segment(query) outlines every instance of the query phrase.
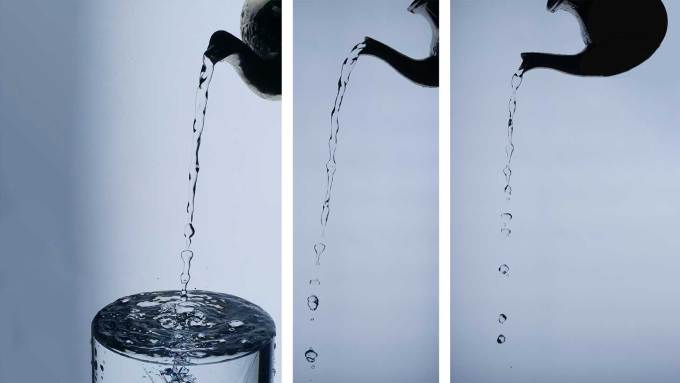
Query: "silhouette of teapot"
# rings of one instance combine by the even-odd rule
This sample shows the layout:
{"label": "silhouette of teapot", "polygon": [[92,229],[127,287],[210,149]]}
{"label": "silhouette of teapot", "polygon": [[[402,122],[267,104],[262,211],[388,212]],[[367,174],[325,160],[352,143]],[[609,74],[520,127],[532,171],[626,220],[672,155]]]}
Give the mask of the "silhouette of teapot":
{"label": "silhouette of teapot", "polygon": [[668,22],[665,8],[661,0],[548,0],[547,7],[549,11],[564,10],[576,16],[580,23],[583,40],[586,45],[584,50],[574,55],[564,55],[540,53],[523,53],[520,69],[526,71],[536,68],[549,68],[571,74],[585,76],[611,76],[625,72],[639,65],[652,56],[664,39]]}
{"label": "silhouette of teapot", "polygon": [[228,32],[220,30],[214,33],[211,37],[205,55],[215,64],[224,60],[232,65],[235,70],[252,91],[262,97],[268,99],[280,99],[281,91],[281,0],[246,0],[241,13],[241,34],[243,41]]}
{"label": "silhouette of teapot", "polygon": [[413,59],[401,53],[381,42],[367,36],[364,41],[365,46],[359,55],[370,55],[378,58],[384,61],[401,74],[410,80],[420,85],[430,87],[437,87],[439,70],[438,45],[439,41],[438,36],[438,20],[439,0],[415,0],[408,8],[409,12],[423,15],[429,23],[432,29],[432,39],[429,57],[422,59]]}

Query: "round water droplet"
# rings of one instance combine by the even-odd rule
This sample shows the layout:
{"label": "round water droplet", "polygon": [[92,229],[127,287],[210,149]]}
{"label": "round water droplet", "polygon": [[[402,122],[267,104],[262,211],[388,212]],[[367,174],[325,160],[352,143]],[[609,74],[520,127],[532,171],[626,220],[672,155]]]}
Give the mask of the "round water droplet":
{"label": "round water droplet", "polygon": [[316,311],[318,308],[319,304],[319,300],[317,296],[316,295],[312,295],[307,298],[307,302],[308,308],[312,311]]}
{"label": "round water droplet", "polygon": [[315,362],[317,357],[318,357],[318,353],[316,352],[311,348],[309,348],[305,353],[304,355],[306,360],[310,363],[314,363]]}
{"label": "round water droplet", "polygon": [[506,339],[506,337],[502,334],[498,336],[496,341],[497,341],[498,344],[502,344],[505,343]]}
{"label": "round water droplet", "polygon": [[506,319],[507,321],[507,316],[504,314],[502,313],[499,315],[498,322],[501,324],[505,323]]}
{"label": "round water droplet", "polygon": [[498,270],[502,275],[507,276],[509,273],[509,267],[507,264],[503,264],[499,266]]}

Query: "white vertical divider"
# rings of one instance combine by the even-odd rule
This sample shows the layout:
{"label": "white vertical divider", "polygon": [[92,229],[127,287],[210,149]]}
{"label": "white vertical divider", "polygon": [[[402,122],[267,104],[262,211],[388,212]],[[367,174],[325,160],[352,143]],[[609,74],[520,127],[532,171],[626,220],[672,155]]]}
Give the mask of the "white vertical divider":
{"label": "white vertical divider", "polygon": [[452,259],[451,248],[451,152],[451,102],[452,92],[450,79],[451,37],[451,0],[440,0],[439,31],[439,52],[440,56],[439,97],[439,265],[439,383],[451,383],[451,365],[450,361],[451,351],[451,302],[450,298],[451,290],[451,263]]}
{"label": "white vertical divider", "polygon": [[293,99],[293,0],[282,0],[282,88],[281,165],[281,209],[281,270],[282,274],[281,303],[282,321],[279,332],[281,352],[280,370],[281,378],[281,383],[293,383],[293,238]]}

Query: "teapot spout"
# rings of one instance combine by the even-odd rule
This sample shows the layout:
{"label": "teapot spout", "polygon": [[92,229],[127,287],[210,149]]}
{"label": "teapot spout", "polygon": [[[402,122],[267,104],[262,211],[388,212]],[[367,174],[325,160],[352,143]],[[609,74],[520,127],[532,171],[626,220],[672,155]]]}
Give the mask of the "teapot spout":
{"label": "teapot spout", "polygon": [[280,55],[274,55],[269,60],[264,60],[254,52],[246,44],[236,37],[225,31],[217,31],[211,37],[207,49],[204,54],[209,59],[215,64],[224,61],[231,65],[244,82],[254,93],[263,98],[276,100],[280,99],[281,91],[281,64]]}
{"label": "teapot spout", "polygon": [[423,59],[414,59],[403,54],[381,42],[366,36],[365,43],[366,45],[360,54],[373,56],[382,60],[398,72],[408,79],[422,86],[431,87],[438,87],[439,73],[439,60],[437,55],[433,55]]}

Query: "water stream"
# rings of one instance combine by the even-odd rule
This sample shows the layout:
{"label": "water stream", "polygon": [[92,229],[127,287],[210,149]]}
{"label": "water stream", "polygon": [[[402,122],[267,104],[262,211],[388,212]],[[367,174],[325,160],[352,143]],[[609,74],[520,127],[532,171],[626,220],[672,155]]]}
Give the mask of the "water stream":
{"label": "water stream", "polygon": [[[343,61],[337,85],[337,91],[330,117],[331,128],[328,143],[328,158],[325,165],[326,177],[326,183],[325,192],[322,204],[320,219],[320,233],[318,241],[314,245],[314,269],[312,277],[309,281],[310,293],[307,299],[307,305],[311,315],[310,322],[317,320],[315,316],[320,304],[320,299],[316,288],[321,285],[320,273],[321,260],[327,249],[325,234],[331,211],[332,191],[337,167],[336,152],[338,145],[338,135],[340,131],[340,121],[339,117],[342,105],[352,72],[362,51],[366,47],[364,42],[354,45],[347,57]],[[316,369],[316,361],[319,355],[313,347],[309,347],[305,352],[304,356],[311,369]]]}
{"label": "water stream", "polygon": [[[505,184],[503,189],[506,205],[500,215],[500,231],[504,238],[508,240],[510,239],[512,232],[511,224],[513,219],[510,206],[513,190],[511,185],[512,167],[511,169],[512,160],[515,150],[513,139],[515,124],[515,117],[517,109],[517,92],[521,85],[523,80],[524,70],[520,69],[512,75],[511,84],[511,94],[508,104],[508,117],[505,148],[506,160],[505,166],[503,169],[503,174],[505,178]],[[510,267],[505,262],[498,267],[498,272],[504,277],[509,277]],[[498,324],[503,325],[508,319],[507,313],[500,313],[498,319]],[[500,333],[495,341],[499,344],[506,343],[506,336]]]}
{"label": "water stream", "polygon": [[204,127],[208,98],[208,91],[214,70],[214,65],[210,59],[203,55],[203,61],[199,77],[198,87],[196,91],[194,118],[192,128],[193,134],[192,159],[189,167],[188,180],[188,198],[186,206],[186,220],[184,232],[185,242],[185,249],[181,251],[180,256],[183,262],[183,269],[180,277],[182,296],[186,297],[187,290],[191,277],[190,273],[191,265],[194,254],[191,248],[193,238],[196,232],[194,225],[195,201],[198,177],[200,169],[199,154]]}

